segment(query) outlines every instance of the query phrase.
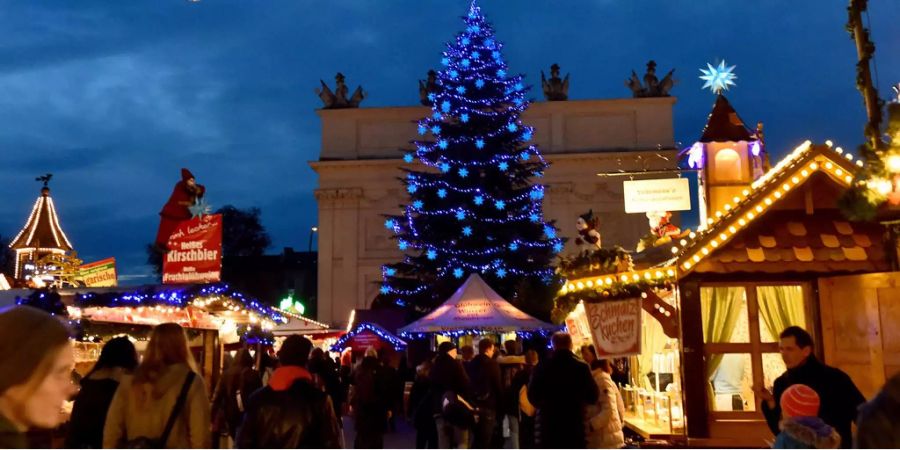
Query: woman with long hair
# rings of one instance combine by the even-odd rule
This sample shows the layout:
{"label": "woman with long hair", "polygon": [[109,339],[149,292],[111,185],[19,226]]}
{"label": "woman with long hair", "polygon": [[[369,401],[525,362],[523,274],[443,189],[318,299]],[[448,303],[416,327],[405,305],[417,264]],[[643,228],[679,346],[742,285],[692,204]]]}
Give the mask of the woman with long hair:
{"label": "woman with long hair", "polygon": [[132,342],[127,337],[117,337],[110,340],[104,345],[99,358],[91,370],[81,381],[81,389],[75,400],[69,426],[70,431],[66,443],[67,448],[102,448],[104,425],[110,404],[123,376],[131,374],[138,365],[138,355]]}
{"label": "woman with long hair", "polygon": [[18,306],[0,311],[0,448],[29,448],[25,432],[32,428],[53,429],[63,421],[62,406],[77,391],[71,379],[71,372],[74,366],[74,353],[69,338],[69,330],[59,319],[38,309],[26,306]]}
{"label": "woman with long hair", "polygon": [[256,390],[262,387],[260,373],[253,369],[254,361],[248,349],[244,348],[238,351],[229,369],[224,371],[213,398],[213,412],[224,421],[224,430],[233,439],[242,420],[248,399]]}
{"label": "woman with long hair", "polygon": [[110,406],[105,425],[103,443],[105,448],[117,448],[142,446],[153,448],[209,448],[211,444],[210,423],[210,406],[205,385],[201,376],[196,373],[196,365],[190,353],[185,333],[181,326],[174,323],[165,323],[154,327],[143,360],[132,377],[123,377]]}

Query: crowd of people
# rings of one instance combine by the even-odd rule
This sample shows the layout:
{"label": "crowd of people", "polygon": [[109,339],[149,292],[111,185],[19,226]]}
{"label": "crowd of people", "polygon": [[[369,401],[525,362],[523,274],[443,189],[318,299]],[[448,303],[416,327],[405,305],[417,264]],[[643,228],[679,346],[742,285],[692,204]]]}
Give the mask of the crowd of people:
{"label": "crowd of people", "polygon": [[[67,326],[56,318],[32,307],[16,306],[0,313],[0,448],[29,448],[29,429],[52,429],[62,422],[62,402],[75,398],[64,446],[72,448],[209,448],[223,444],[241,448],[383,448],[385,434],[396,427],[397,420],[408,420],[416,430],[416,448],[624,448],[625,411],[617,380],[621,376],[610,360],[599,359],[591,346],[574,349],[571,336],[560,331],[551,337],[549,351],[523,350],[517,341],[506,341],[501,348],[488,336],[477,341],[477,349],[444,341],[414,369],[411,391],[404,396],[405,375],[399,354],[368,349],[356,362],[348,352],[336,360],[301,336],[287,336],[274,358],[241,349],[221,375],[210,400],[206,384],[197,369],[183,328],[173,322],[155,326],[141,358],[128,338],[109,339],[92,369],[75,385],[72,377],[74,357]],[[900,441],[897,424],[900,413],[900,375],[893,377],[876,397],[868,403],[846,374],[815,359],[811,335],[798,327],[790,327],[781,334],[780,349],[788,370],[774,382],[774,393],[758,387],[761,409],[772,429],[774,448],[896,447]],[[344,416],[353,418],[353,442],[344,442]],[[859,429],[854,437],[850,427],[854,421]]]}

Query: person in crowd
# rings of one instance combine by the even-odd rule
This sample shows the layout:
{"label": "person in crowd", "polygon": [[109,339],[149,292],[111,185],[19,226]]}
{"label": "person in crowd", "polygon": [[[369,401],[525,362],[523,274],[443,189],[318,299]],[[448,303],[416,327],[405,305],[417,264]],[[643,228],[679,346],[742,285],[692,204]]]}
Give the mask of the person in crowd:
{"label": "person in crowd", "polygon": [[818,394],[811,388],[803,384],[794,384],[785,389],[780,399],[779,404],[782,414],[782,419],[779,424],[780,430],[776,437],[773,448],[780,449],[800,449],[804,448],[827,449],[839,448],[841,438],[834,429],[818,417],[820,402]]}
{"label": "person in crowd", "polygon": [[311,353],[308,365],[308,370],[312,374],[315,385],[325,392],[331,399],[335,411],[338,412],[342,410],[345,397],[341,388],[341,384],[339,370],[332,359],[328,357],[322,349],[318,348],[314,348]]}
{"label": "person in crowd", "polygon": [[237,431],[236,448],[341,448],[341,431],[330,398],[313,384],[312,376],[306,368],[313,343],[300,335],[291,335],[285,339],[277,354],[280,365],[272,374],[267,385],[249,397],[243,422]]}
{"label": "person in crowd", "polygon": [[857,422],[856,448],[900,448],[900,429],[897,425],[900,417],[900,372],[888,380],[880,392],[870,401],[861,406]]}
{"label": "person in crowd", "polygon": [[584,361],[590,368],[592,372],[600,368],[599,365],[599,360],[596,353],[595,349],[593,345],[583,345],[580,349],[581,356]]}
{"label": "person in crowd", "polygon": [[462,364],[471,380],[472,373],[471,370],[471,362],[475,356],[475,348],[471,345],[465,345],[459,348],[459,353],[462,360]]}
{"label": "person in crowd", "polygon": [[74,354],[69,338],[69,330],[60,320],[38,309],[26,306],[16,306],[0,311],[0,402],[0,448],[29,448],[25,432],[33,428],[55,428],[63,421],[62,404],[77,392],[69,374],[74,366]]}
{"label": "person in crowd", "polygon": [[438,448],[438,435],[432,411],[431,398],[431,383],[429,379],[433,363],[430,357],[425,359],[416,369],[416,375],[409,396],[407,409],[409,418],[416,430],[416,449],[433,449]]}
{"label": "person in crowd", "polygon": [[573,342],[570,335],[564,332],[556,332],[551,338],[552,352],[549,358],[541,362],[534,370],[528,389],[528,399],[537,409],[535,436],[537,448],[586,448],[585,419],[586,407],[597,402],[599,397],[599,389],[592,376],[588,366],[572,353]]}
{"label": "person in crowd", "polygon": [[210,404],[203,378],[196,373],[196,365],[189,349],[185,333],[182,327],[174,323],[162,323],[153,329],[142,361],[132,376],[123,376],[111,403],[104,428],[103,448],[119,448],[152,445],[167,448],[207,448],[211,447]]}
{"label": "person in crowd", "polygon": [[840,435],[842,448],[848,448],[852,445],[851,424],[857,417],[857,408],[866,400],[848,375],[839,369],[828,366],[818,360],[813,353],[813,341],[809,333],[798,326],[790,326],[780,334],[779,351],[788,370],[774,381],[774,393],[762,387],[755,387],[757,397],[763,400],[761,409],[774,435],[779,433],[778,425],[781,418],[781,408],[776,402],[788,387],[795,384],[804,384],[815,390],[821,401],[819,416],[829,425],[835,428]]}
{"label": "person in crowd", "polygon": [[468,448],[469,440],[469,429],[461,422],[453,423],[455,418],[446,415],[444,409],[444,400],[454,396],[464,399],[469,398],[470,380],[461,362],[457,360],[457,346],[450,341],[441,343],[430,374],[432,407],[438,432],[439,447],[443,449],[452,448]]}
{"label": "person in crowd", "polygon": [[383,442],[389,416],[389,391],[385,370],[381,364],[376,350],[370,347],[366,351],[363,359],[352,375],[353,394],[350,400],[356,433],[354,441],[354,448],[383,448]]}
{"label": "person in crowd", "polygon": [[385,403],[389,411],[388,418],[388,427],[391,432],[396,432],[396,421],[398,417],[402,418],[403,410],[404,383],[400,369],[400,353],[383,349],[379,354],[382,370],[381,378],[384,384]]}
{"label": "person in crowd", "polygon": [[478,409],[478,420],[474,432],[474,448],[483,449],[495,447],[493,439],[495,430],[498,424],[498,419],[502,398],[502,385],[500,373],[500,366],[494,358],[496,350],[494,342],[488,337],[484,337],[478,342],[479,354],[470,362],[471,384],[474,404]]}
{"label": "person in crowd", "polygon": [[504,343],[505,354],[496,358],[499,364],[501,381],[503,392],[501,400],[501,410],[498,416],[498,427],[496,427],[494,445],[496,447],[505,447],[504,431],[508,428],[509,434],[509,442],[512,448],[518,448],[519,421],[518,404],[518,390],[513,387],[513,382],[517,374],[521,371],[525,364],[525,359],[520,350],[519,342],[507,339]]}
{"label": "person in crowd", "polygon": [[224,372],[213,397],[212,408],[213,417],[219,416],[223,418],[226,432],[230,438],[234,439],[243,416],[248,399],[256,390],[262,387],[261,375],[253,368],[254,360],[248,349],[244,348],[238,351],[229,369]]}
{"label": "person in crowd", "polygon": [[609,359],[595,360],[597,368],[591,371],[600,392],[599,401],[594,405],[589,406],[587,411],[588,427],[588,433],[587,438],[588,448],[605,448],[616,449],[624,447],[623,423],[624,419],[624,403],[618,388],[612,378],[613,368],[612,363]]}
{"label": "person in crowd", "polygon": [[525,364],[522,369],[514,377],[511,388],[516,394],[515,404],[519,427],[518,434],[511,442],[511,448],[515,448],[531,449],[535,448],[534,434],[535,430],[535,412],[533,406],[528,399],[527,392],[527,388],[533,372],[539,361],[538,353],[534,350],[529,350],[525,352]]}
{"label": "person in crowd", "polygon": [[268,385],[271,377],[277,368],[279,362],[271,355],[267,351],[262,351],[258,359],[258,365],[257,370],[260,374],[261,380],[261,384],[264,386]]}
{"label": "person in crowd", "polygon": [[103,440],[104,426],[110,405],[123,376],[132,374],[138,364],[138,357],[134,344],[126,337],[117,337],[110,340],[104,345],[99,358],[91,370],[80,382],[81,388],[75,399],[69,423],[69,433],[66,440],[66,448],[103,448]]}
{"label": "person in crowd", "polygon": [[340,359],[340,367],[339,371],[341,395],[344,401],[340,409],[336,409],[339,418],[348,413],[349,408],[348,399],[352,380],[353,360],[352,350],[350,348],[346,348],[342,353]]}

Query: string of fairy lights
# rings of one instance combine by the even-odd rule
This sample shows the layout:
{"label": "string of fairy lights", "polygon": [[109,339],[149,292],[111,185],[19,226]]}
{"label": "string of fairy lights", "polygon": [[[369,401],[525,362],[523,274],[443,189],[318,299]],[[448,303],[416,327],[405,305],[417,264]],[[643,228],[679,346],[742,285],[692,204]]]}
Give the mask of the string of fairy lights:
{"label": "string of fairy lights", "polygon": [[[398,248],[405,253],[402,263],[383,266],[381,293],[396,298],[396,304],[405,305],[405,299],[425,292],[428,286],[417,281],[412,269],[427,264],[438,277],[462,278],[469,273],[489,274],[500,279],[511,276],[551,278],[553,270],[531,260],[522,251],[543,251],[553,255],[564,247],[553,226],[544,220],[542,209],[545,186],[527,182],[531,177],[541,177],[548,165],[531,141],[535,130],[521,123],[520,116],[529,106],[523,75],[510,75],[501,53],[503,45],[495,39],[493,30],[474,1],[465,19],[465,28],[444,51],[437,79],[438,89],[427,97],[432,103],[432,114],[418,121],[417,130],[422,139],[413,142],[415,150],[402,156],[406,163],[416,162],[435,171],[408,170],[403,181],[411,200],[403,208],[404,215],[386,218],[385,227],[394,233]],[[436,232],[433,221],[444,221],[446,233]],[[525,230],[517,234],[493,232],[497,228]]]}

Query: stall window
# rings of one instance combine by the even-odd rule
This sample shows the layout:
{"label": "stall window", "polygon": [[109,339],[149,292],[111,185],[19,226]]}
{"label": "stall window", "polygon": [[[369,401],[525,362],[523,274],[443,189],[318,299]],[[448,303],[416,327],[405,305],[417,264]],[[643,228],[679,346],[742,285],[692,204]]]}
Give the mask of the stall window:
{"label": "stall window", "polygon": [[715,169],[716,181],[725,182],[736,181],[740,181],[744,178],[742,175],[743,173],[741,157],[736,150],[729,148],[724,148],[715,153]]}
{"label": "stall window", "polygon": [[806,328],[807,317],[804,287],[800,285],[771,285],[747,284],[746,285],[706,286],[701,288],[701,305],[709,397],[711,412],[751,412],[757,409],[758,402],[753,392],[753,386],[765,386],[771,390],[774,379],[784,372],[784,365],[778,352],[778,336],[784,328],[794,324]]}

